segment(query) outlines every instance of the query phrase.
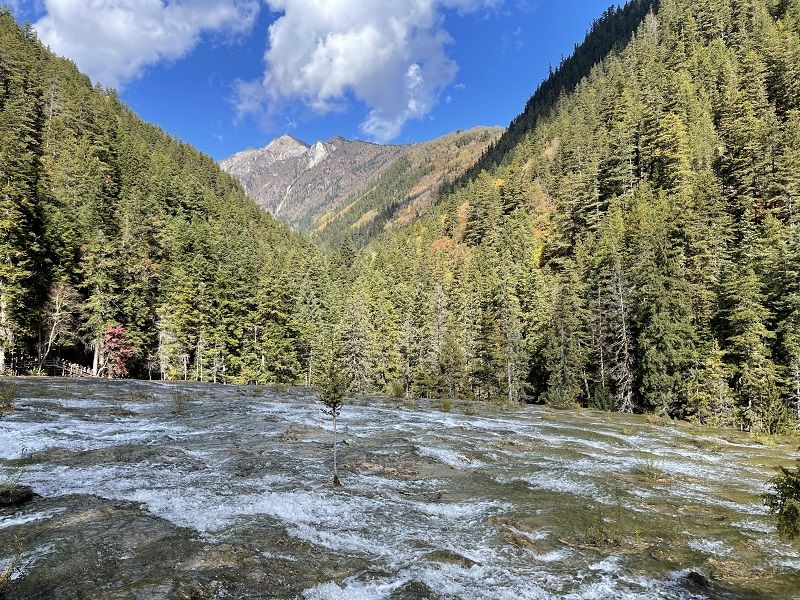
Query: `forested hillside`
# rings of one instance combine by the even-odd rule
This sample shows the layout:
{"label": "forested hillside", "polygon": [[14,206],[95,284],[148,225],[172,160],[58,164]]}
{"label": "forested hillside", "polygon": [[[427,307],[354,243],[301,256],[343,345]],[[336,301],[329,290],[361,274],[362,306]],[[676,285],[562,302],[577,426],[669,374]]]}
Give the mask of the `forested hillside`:
{"label": "forested hillside", "polygon": [[522,113],[512,121],[504,135],[488,148],[478,161],[460,177],[451,181],[450,190],[454,189],[477,176],[483,170],[492,169],[508,159],[511,152],[542,117],[547,116],[563,94],[572,93],[580,82],[588,75],[592,68],[613,51],[620,51],[627,45],[646,15],[658,8],[659,0],[629,0],[621,6],[612,5],[593,24],[584,41],[576,45],[572,55],[564,58],[556,70],[552,70],[546,80],[541,83],[527,103]]}
{"label": "forested hillside", "polygon": [[[67,61],[55,58],[5,12],[0,16],[0,229],[0,361],[28,353],[43,359],[58,354],[119,376],[129,366],[132,374],[208,380],[321,383],[326,374],[341,370],[352,392],[534,402],[660,414],[773,434],[796,426],[800,409],[800,0],[663,0],[656,6],[639,0],[605,14],[573,56],[551,75],[508,131],[474,168],[418,220],[384,231],[393,190],[354,199],[362,216],[372,214],[382,237],[359,252],[348,235],[326,261],[309,242],[276,224],[206,157],[138,120],[110,91],[95,88]],[[327,244],[359,223],[342,216]]]}
{"label": "forested hillside", "polygon": [[0,12],[0,374],[28,355],[39,366],[56,355],[89,366],[101,374],[243,381],[298,381],[307,370],[307,347],[296,307],[301,297],[311,303],[318,286],[306,283],[323,271],[321,258],[307,242],[278,224],[245,196],[238,183],[208,157],[141,121],[110,91],[96,87],[69,62],[55,57],[38,42],[32,28],[20,28],[6,10]]}
{"label": "forested hillside", "polygon": [[[355,255],[346,245],[334,257],[334,268],[343,290],[344,316],[338,329],[343,363],[356,388],[428,396],[539,401],[562,407],[582,405],[620,411],[649,411],[711,425],[730,425],[774,433],[795,426],[800,405],[800,0],[663,0],[657,10],[646,13],[623,48],[602,35],[590,36],[580,50],[583,56],[600,57],[602,49],[614,49],[581,79],[550,103],[532,103],[501,143],[509,148],[484,160],[485,170],[441,201],[427,217]],[[605,17],[602,31],[617,31],[614,14],[627,21],[644,2]],[[553,78],[569,81],[575,73],[556,73]]]}
{"label": "forested hillside", "polygon": [[318,220],[311,233],[315,242],[325,249],[329,249],[349,239],[358,247],[364,246],[387,231],[409,223],[425,213],[438,200],[440,189],[459,177],[478,160],[489,144],[502,134],[503,128],[476,127],[466,131],[458,131],[427,142],[404,147],[404,152],[382,174],[354,193],[343,193],[338,202],[332,202],[328,209]]}

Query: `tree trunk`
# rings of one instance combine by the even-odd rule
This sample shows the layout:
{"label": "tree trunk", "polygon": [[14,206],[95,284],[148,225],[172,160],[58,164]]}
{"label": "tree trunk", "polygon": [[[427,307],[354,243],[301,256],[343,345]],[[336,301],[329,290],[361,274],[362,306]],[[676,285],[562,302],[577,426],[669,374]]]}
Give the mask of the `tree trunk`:
{"label": "tree trunk", "polygon": [[798,426],[800,429],[800,361],[797,361],[794,366],[793,372],[794,370],[795,396],[795,402]]}
{"label": "tree trunk", "polygon": [[7,344],[11,342],[11,332],[7,317],[6,302],[4,297],[0,296],[0,375],[4,375],[6,370],[6,350]]}
{"label": "tree trunk", "polygon": [[92,372],[92,377],[98,377],[99,364],[100,342],[99,340],[95,340],[94,345],[93,363]]}
{"label": "tree trunk", "polygon": [[618,313],[619,321],[619,329],[616,342],[616,363],[613,370],[617,385],[615,404],[618,412],[633,413],[633,383],[631,338],[629,328],[628,309],[622,266],[618,264],[616,268],[615,285],[615,307]]}
{"label": "tree trunk", "polygon": [[[606,388],[606,377],[605,354],[604,339],[603,316],[598,317],[598,329],[597,333],[598,349],[598,353],[599,361],[601,386],[604,391]],[[603,305],[600,288],[598,291],[597,306],[602,307]]]}
{"label": "tree trunk", "polygon": [[514,396],[512,385],[512,378],[513,380],[512,371],[512,367],[511,362],[509,358],[507,358],[506,363],[507,380],[508,392],[508,403],[511,404],[513,403],[513,394]]}
{"label": "tree trunk", "polygon": [[333,442],[333,469],[334,473],[333,478],[333,482],[334,486],[339,487],[342,485],[338,476],[337,453],[337,417],[334,411],[333,418],[334,439]]}

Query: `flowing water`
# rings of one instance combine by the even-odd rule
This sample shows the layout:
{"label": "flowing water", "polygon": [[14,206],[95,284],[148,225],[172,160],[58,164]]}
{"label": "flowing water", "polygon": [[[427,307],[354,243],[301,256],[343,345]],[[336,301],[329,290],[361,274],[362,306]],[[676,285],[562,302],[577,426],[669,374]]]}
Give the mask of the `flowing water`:
{"label": "flowing water", "polygon": [[759,446],[748,437],[729,432],[702,432],[683,426],[649,424],[644,418],[528,407],[437,410],[437,404],[409,406],[395,400],[373,399],[346,407],[342,413],[343,441],[338,448],[343,488],[331,486],[331,423],[307,391],[294,389],[282,394],[265,388],[34,379],[18,381],[18,411],[0,421],[0,479],[31,485],[41,497],[18,509],[0,509],[0,567],[14,563],[8,598],[298,598],[317,599],[402,598],[573,599],[730,598],[800,598],[800,548],[780,541],[760,499],[775,465],[793,462],[796,448]]}

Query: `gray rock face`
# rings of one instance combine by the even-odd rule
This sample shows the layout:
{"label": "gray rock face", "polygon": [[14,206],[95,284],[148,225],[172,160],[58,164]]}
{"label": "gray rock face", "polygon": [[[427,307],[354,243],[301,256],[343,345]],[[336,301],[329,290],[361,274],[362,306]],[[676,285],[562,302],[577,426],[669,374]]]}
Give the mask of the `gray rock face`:
{"label": "gray rock face", "polygon": [[338,137],[308,145],[288,135],[283,135],[262,148],[242,151],[221,162],[220,167],[240,181],[248,194],[273,215],[296,229],[307,230],[340,198],[346,197],[359,190],[380,174],[410,147],[381,145],[360,141],[353,141]]}

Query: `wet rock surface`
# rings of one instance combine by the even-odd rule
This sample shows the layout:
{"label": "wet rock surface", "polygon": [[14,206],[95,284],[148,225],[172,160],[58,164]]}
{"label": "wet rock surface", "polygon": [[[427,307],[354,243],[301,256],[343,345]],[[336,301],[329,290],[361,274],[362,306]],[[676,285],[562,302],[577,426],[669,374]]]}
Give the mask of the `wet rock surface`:
{"label": "wet rock surface", "polygon": [[392,593],[389,597],[389,600],[439,600],[440,597],[425,583],[417,581],[412,581],[403,585]]}
{"label": "wet rock surface", "polygon": [[379,398],[344,408],[342,419],[346,443],[339,446],[342,489],[331,486],[332,427],[316,402],[300,388],[281,393],[265,388],[32,379],[19,381],[19,410],[0,422],[0,483],[11,480],[27,489],[25,504],[0,505],[0,572],[11,571],[6,598],[125,599],[265,598],[439,600],[455,598],[618,599],[684,598],[794,600],[800,593],[800,549],[778,539],[759,497],[775,466],[793,461],[795,448],[758,446],[742,435],[655,425],[637,417],[551,411],[533,407],[443,413],[424,403],[406,406]]}
{"label": "wet rock surface", "polygon": [[0,484],[0,508],[16,507],[31,501],[35,496],[33,488],[29,486],[10,483]]}

